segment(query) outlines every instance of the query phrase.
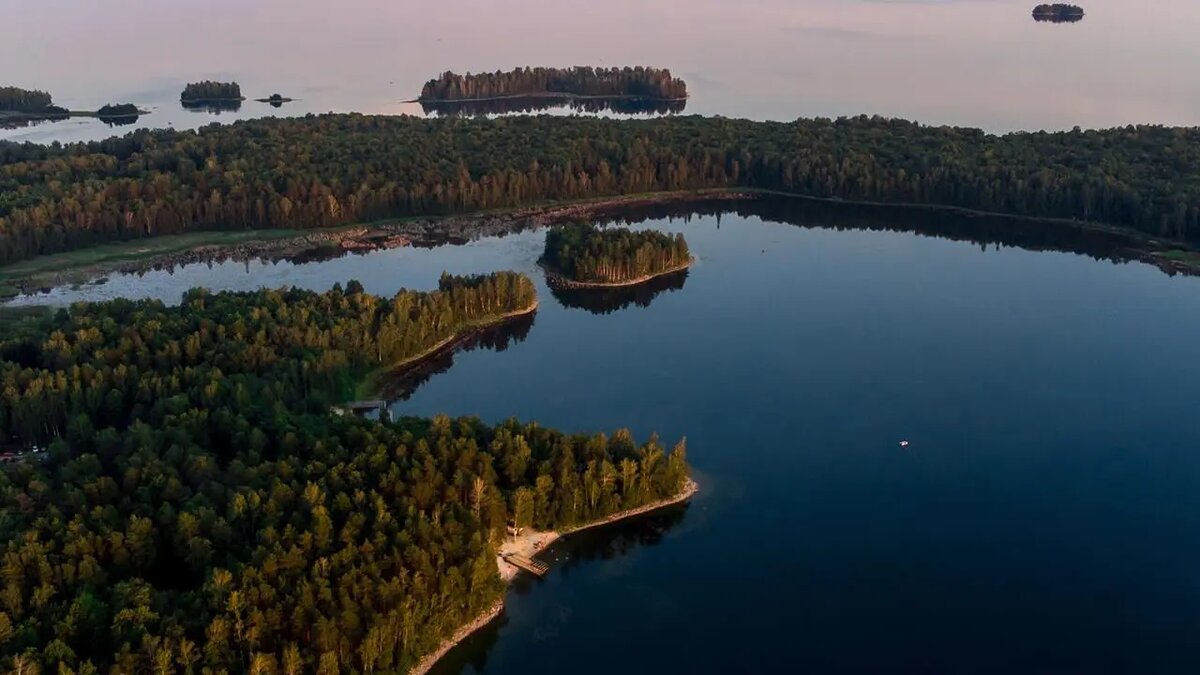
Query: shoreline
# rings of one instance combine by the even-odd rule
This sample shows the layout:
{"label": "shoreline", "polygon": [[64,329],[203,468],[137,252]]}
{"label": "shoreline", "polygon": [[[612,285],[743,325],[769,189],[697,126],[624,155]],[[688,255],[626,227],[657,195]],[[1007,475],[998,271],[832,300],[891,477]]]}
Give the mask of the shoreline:
{"label": "shoreline", "polygon": [[[518,552],[516,548],[534,549],[527,554],[533,555],[566,536],[590,529],[606,525],[688,501],[699,491],[699,485],[689,476],[679,494],[638,507],[618,512],[601,519],[558,532],[552,531],[532,531],[502,545],[497,559],[500,575],[506,586],[511,584],[519,570],[502,559],[506,547],[513,548],[506,553]],[[425,656],[409,671],[408,675],[426,675],[439,660],[461,642],[499,617],[504,607],[504,597],[474,619],[460,627],[433,652]]]}
{"label": "shoreline", "polygon": [[[507,207],[441,217],[413,216],[303,230],[266,229],[198,231],[179,235],[112,242],[96,246],[19,261],[0,269],[0,300],[21,295],[32,295],[56,287],[87,283],[110,274],[137,273],[195,263],[284,259],[327,247],[335,249],[346,243],[348,253],[357,242],[372,237],[404,237],[414,245],[429,246],[460,242],[554,224],[566,219],[593,217],[605,209],[712,201],[753,200],[771,196],[828,204],[914,210],[972,216],[1008,218],[1031,223],[1044,223],[1079,230],[1096,231],[1127,238],[1138,260],[1166,271],[1200,274],[1200,249],[1186,242],[1156,237],[1136,230],[1094,222],[1052,217],[1027,216],[948,205],[882,202],[810,196],[756,188],[705,188],[692,190],[640,193]],[[174,249],[169,248],[180,238],[193,240]],[[89,255],[105,256],[95,261],[86,260]]]}
{"label": "shoreline", "polygon": [[540,300],[535,299],[528,307],[515,310],[466,326],[458,332],[442,340],[420,353],[384,367],[378,368],[367,374],[356,390],[355,396],[358,400],[364,398],[370,393],[377,389],[377,380],[385,374],[392,374],[415,367],[421,362],[453,348],[458,344],[470,338],[478,332],[536,312],[540,305]]}
{"label": "shoreline", "polygon": [[630,280],[615,282],[587,282],[570,279],[547,263],[539,261],[539,265],[543,268],[548,281],[548,285],[555,289],[562,290],[577,290],[622,288],[636,286],[656,278],[676,273],[688,269],[694,265],[696,260],[694,256],[686,262],[668,269],[641,276]]}
{"label": "shoreline", "polygon": [[443,656],[468,637],[489,624],[501,615],[504,608],[504,600],[503,597],[474,619],[458,628],[453,635],[443,641],[435,651],[425,656],[414,666],[409,671],[409,675],[426,675]]}

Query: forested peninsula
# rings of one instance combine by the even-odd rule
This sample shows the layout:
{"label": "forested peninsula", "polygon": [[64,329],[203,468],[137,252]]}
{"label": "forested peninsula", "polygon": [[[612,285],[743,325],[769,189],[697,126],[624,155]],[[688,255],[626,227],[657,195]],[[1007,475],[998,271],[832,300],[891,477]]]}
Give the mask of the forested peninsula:
{"label": "forested peninsula", "polygon": [[28,90],[12,86],[0,88],[0,123],[15,123],[39,120],[61,120],[73,117],[97,117],[105,121],[135,119],[145,113],[132,104],[107,104],[94,111],[73,111],[53,104],[53,99],[49,93],[38,90]]}
{"label": "forested peninsula", "polygon": [[683,80],[673,77],[668,69],[641,67],[622,67],[604,68],[584,67],[562,68],[524,67],[505,72],[483,73],[461,75],[449,71],[425,83],[419,101],[450,101],[477,100],[512,97],[549,96],[553,95],[602,98],[619,97],[666,100],[687,99],[687,89]]}
{"label": "forested peninsula", "polygon": [[385,423],[328,413],[365,372],[421,352],[456,331],[528,306],[534,299],[530,279],[512,272],[472,277],[443,277],[436,291],[373,297],[355,281],[323,293],[290,289],[244,293],[189,291],[179,306],[124,300],[87,304],[0,326],[0,439],[7,448],[49,448],[0,470],[0,555],[4,562],[4,589],[0,597],[0,661],[20,673],[302,673],[404,672],[459,628],[496,603],[503,591],[495,553],[510,520],[523,527],[565,530],[677,495],[688,485],[684,445],[668,452],[654,438],[637,445],[629,434],[576,436],[513,421],[490,427],[474,419],[406,419]]}
{"label": "forested peninsula", "polygon": [[946,206],[1015,215],[1098,222],[1164,238],[1200,244],[1200,129],[1134,126],[1104,130],[992,135],[976,129],[928,126],[886,118],[802,119],[788,123],[683,116],[640,120],[543,117],[484,119],[389,117],[350,114],[249,120],[192,131],[144,130],[103,141],[61,146],[0,143],[0,264],[111,241],[212,229],[313,228],[407,216],[438,215],[661,191],[744,188],[839,200]]}
{"label": "forested peninsula", "polygon": [[693,262],[686,242],[681,234],[670,235],[653,230],[633,231],[621,227],[600,228],[588,223],[573,223],[552,228],[547,232],[541,263],[546,269],[553,286],[565,288],[607,287],[637,285],[659,276],[684,270]]}

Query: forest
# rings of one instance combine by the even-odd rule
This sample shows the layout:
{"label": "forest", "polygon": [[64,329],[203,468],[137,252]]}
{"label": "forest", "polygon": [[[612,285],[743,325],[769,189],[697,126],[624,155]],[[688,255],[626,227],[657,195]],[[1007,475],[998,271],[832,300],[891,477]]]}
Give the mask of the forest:
{"label": "forest", "polygon": [[546,235],[542,262],[554,273],[565,278],[567,282],[603,285],[617,285],[642,281],[667,272],[678,271],[690,264],[692,259],[686,242],[681,234],[671,235],[653,230],[634,231],[617,227],[601,228],[589,223],[573,223],[551,228]]}
{"label": "forest", "polygon": [[531,301],[534,286],[520,274],[500,273],[475,277],[443,277],[436,292],[402,291],[390,299],[370,295],[355,281],[323,293],[289,289],[245,293],[189,291],[177,307],[149,300],[82,304],[0,328],[0,419],[6,444],[49,448],[41,456],[0,468],[0,575],[0,665],[20,673],[400,673],[502,594],[494,550],[509,521],[538,528],[567,527],[678,493],[688,473],[684,445],[668,451],[654,438],[636,444],[630,434],[575,436],[512,420],[492,427],[474,419],[408,419],[383,423],[327,412],[364,371],[420,351],[450,331]]}
{"label": "forest", "polygon": [[187,103],[224,100],[242,100],[240,86],[235,82],[226,83],[211,81],[203,81],[196,83],[188,83],[182,92],[180,98],[182,102]]}
{"label": "forest", "polygon": [[44,111],[52,106],[52,98],[49,93],[38,90],[30,90],[9,86],[0,87],[0,111],[7,111],[31,113],[36,113]]}
{"label": "forest", "polygon": [[1033,17],[1036,21],[1060,23],[1071,23],[1081,21],[1084,17],[1084,9],[1076,5],[1060,3],[1054,3],[1052,4],[1041,4],[1036,6],[1032,13]]}
{"label": "forest", "polygon": [[599,68],[578,66],[571,68],[517,68],[511,71],[460,75],[449,71],[427,82],[422,89],[420,101],[443,101],[518,96],[531,96],[551,94],[605,97],[632,97],[652,99],[682,99],[687,97],[686,84],[665,69],[642,67],[625,67]]}
{"label": "forest", "polygon": [[209,229],[313,228],[405,216],[431,216],[618,195],[711,188],[761,189],[820,198],[960,207],[1014,215],[1095,221],[1164,238],[1200,243],[1200,129],[1140,125],[1100,130],[991,135],[977,129],[927,126],[901,120],[872,117],[764,122],[690,116],[620,120],[577,117],[419,118],[349,114],[248,120],[191,131],[143,130],[102,141],[69,145],[0,143],[0,264],[106,242]]}

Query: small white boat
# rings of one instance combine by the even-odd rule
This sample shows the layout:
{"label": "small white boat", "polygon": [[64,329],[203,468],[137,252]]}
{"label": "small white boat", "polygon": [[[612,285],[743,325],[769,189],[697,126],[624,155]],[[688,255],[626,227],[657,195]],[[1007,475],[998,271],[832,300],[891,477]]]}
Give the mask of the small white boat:
{"label": "small white boat", "polygon": [[900,447],[905,448],[909,446],[910,442],[907,440],[901,440],[899,443]]}

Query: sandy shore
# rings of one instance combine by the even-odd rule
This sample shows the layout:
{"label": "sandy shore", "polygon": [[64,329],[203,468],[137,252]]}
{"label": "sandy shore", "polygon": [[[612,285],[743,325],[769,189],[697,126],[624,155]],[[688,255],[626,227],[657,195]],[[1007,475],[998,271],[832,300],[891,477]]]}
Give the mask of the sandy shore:
{"label": "sandy shore", "polygon": [[[506,583],[511,583],[520,570],[503,559],[505,555],[517,554],[532,557],[562,537],[577,532],[608,524],[687,501],[699,491],[699,485],[689,477],[680,493],[672,497],[650,503],[640,507],[619,512],[602,519],[560,532],[552,531],[528,531],[519,536],[508,538],[500,548],[497,557],[499,573]],[[424,675],[451,649],[473,633],[486,625],[499,616],[503,609],[503,598],[497,603],[470,622],[462,626],[435,651],[425,657],[410,671],[408,675]]]}
{"label": "sandy shore", "polygon": [[528,531],[516,537],[509,537],[499,549],[497,561],[501,577],[506,581],[512,581],[520,569],[504,560],[504,556],[516,554],[531,558],[562,537],[574,533],[608,524],[689,500],[699,489],[698,483],[689,478],[681,492],[672,497],[647,504],[640,507],[619,512],[602,519],[560,532],[554,531]]}

